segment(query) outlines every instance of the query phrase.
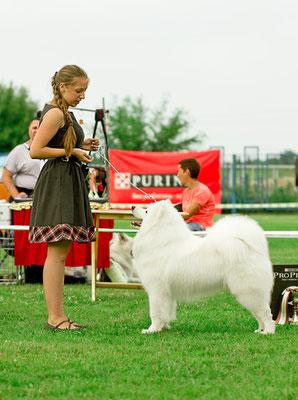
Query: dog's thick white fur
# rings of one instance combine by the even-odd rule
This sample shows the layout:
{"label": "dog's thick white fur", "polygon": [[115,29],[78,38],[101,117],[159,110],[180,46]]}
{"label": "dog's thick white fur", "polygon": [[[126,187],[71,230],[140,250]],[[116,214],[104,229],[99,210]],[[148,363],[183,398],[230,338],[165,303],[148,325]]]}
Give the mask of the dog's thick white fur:
{"label": "dog's thick white fur", "polygon": [[227,289],[237,298],[238,302],[250,311],[258,321],[259,326],[256,332],[264,334],[274,334],[275,326],[269,305],[273,283],[273,276],[272,267],[269,257],[267,241],[261,227],[253,220],[244,216],[229,216],[223,218],[207,231],[207,235],[203,238],[194,236],[169,200],[165,200],[149,205],[147,212],[139,206],[133,207],[134,217],[143,219],[140,230],[134,239],[133,250],[136,268],[149,298],[151,326],[142,333],[158,332],[170,328],[169,323],[176,318],[176,302],[181,301],[185,302],[194,301],[213,294],[219,291]]}
{"label": "dog's thick white fur", "polygon": [[117,233],[119,234],[114,234],[112,239],[110,242],[110,258],[118,263],[122,267],[126,274],[129,282],[140,282],[140,279],[137,273],[134,265],[134,261],[132,257],[133,238],[129,236],[124,233]]}

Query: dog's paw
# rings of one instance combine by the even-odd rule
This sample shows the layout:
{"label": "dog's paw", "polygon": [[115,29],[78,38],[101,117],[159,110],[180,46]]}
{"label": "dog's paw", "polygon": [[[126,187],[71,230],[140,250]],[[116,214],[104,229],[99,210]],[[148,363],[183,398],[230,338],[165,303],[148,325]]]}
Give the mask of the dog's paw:
{"label": "dog's paw", "polygon": [[273,334],[276,332],[272,331],[260,331],[262,332],[258,332],[263,335]]}
{"label": "dog's paw", "polygon": [[150,328],[148,329],[144,329],[142,330],[142,334],[148,334],[156,332],[157,331],[151,330]]}
{"label": "dog's paw", "polygon": [[263,335],[272,334],[276,333],[275,332],[276,325],[274,321],[271,322],[267,324],[261,329],[260,330],[260,326],[259,329],[254,332],[256,332]]}
{"label": "dog's paw", "polygon": [[161,328],[157,327],[153,327],[151,325],[148,329],[144,329],[142,330],[142,334],[150,334],[160,332],[165,328],[159,327]]}

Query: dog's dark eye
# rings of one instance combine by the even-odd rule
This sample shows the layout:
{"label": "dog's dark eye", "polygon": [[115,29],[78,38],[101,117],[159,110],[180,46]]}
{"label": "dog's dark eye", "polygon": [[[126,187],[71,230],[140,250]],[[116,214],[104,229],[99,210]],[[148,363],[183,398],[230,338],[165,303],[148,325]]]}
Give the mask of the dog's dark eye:
{"label": "dog's dark eye", "polygon": [[133,257],[133,251],[131,249],[130,253],[132,259]]}

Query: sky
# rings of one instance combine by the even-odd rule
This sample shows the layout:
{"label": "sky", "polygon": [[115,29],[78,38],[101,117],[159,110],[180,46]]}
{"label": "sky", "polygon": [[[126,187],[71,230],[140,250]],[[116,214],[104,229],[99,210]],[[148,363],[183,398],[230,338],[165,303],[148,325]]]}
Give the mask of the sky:
{"label": "sky", "polygon": [[227,161],[234,154],[242,158],[246,146],[246,154],[253,156],[259,152],[260,159],[289,149],[298,153],[298,0],[183,0],[53,0],[49,1],[31,0],[2,0],[0,4],[1,16],[0,32],[1,42],[0,83],[27,87],[31,98],[41,107],[52,98],[50,81],[53,74],[66,64],[77,64],[86,70],[91,81],[85,98],[80,107],[95,109],[102,107],[102,97],[108,110],[126,96],[143,98],[143,103],[152,109],[157,109],[164,98],[169,100],[169,113],[177,108],[183,110],[183,116],[192,123],[188,135],[206,134],[203,144],[194,149],[200,151],[220,146]]}

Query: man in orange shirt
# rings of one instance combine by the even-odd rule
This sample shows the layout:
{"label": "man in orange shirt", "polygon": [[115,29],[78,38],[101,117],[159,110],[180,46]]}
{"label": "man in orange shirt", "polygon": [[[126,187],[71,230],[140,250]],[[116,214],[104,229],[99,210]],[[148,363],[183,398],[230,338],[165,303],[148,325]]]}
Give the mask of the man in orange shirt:
{"label": "man in orange shirt", "polygon": [[187,187],[182,194],[182,211],[187,214],[183,217],[191,231],[203,231],[213,225],[213,218],[215,211],[215,203],[213,194],[206,185],[198,181],[198,177],[200,170],[200,165],[196,159],[192,158],[180,160],[178,166],[178,173],[177,175],[182,185]]}

